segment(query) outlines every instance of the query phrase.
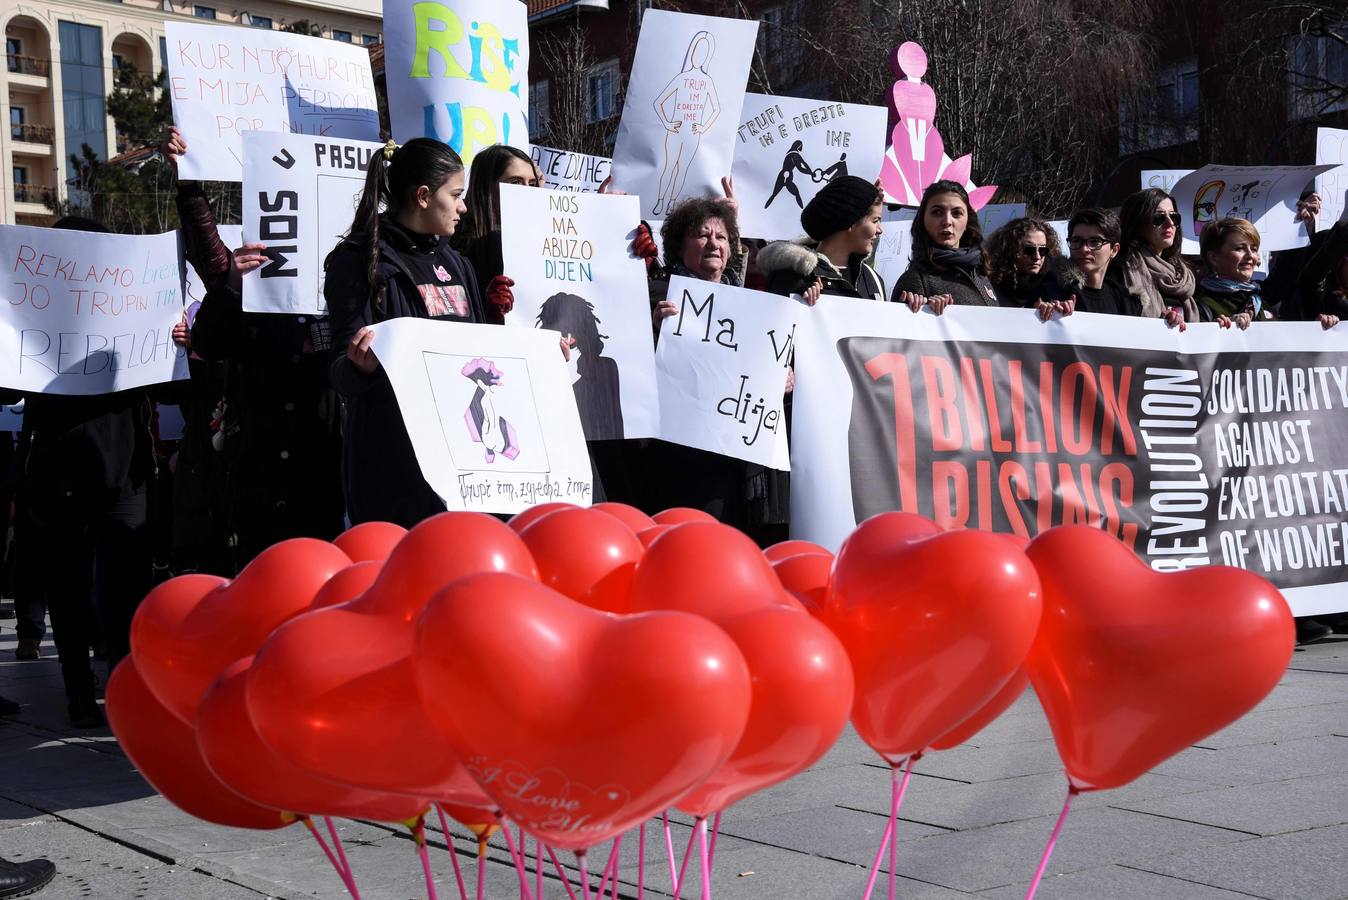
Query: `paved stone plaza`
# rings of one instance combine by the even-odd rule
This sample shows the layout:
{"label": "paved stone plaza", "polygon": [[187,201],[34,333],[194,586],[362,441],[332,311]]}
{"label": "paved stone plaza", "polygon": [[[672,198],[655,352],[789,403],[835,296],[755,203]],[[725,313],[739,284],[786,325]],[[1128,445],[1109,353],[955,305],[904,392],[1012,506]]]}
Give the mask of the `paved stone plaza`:
{"label": "paved stone plaza", "polygon": [[[1278,689],[1249,716],[1123,789],[1078,798],[1054,856],[1040,898],[1277,898],[1311,900],[1348,897],[1348,637],[1298,650]],[[17,860],[43,854],[56,862],[59,874],[41,898],[224,900],[347,896],[320,852],[298,826],[267,833],[208,826],[177,811],[145,785],[107,730],[77,734],[67,727],[60,675],[50,641],[40,662],[14,662],[13,622],[0,622],[0,693],[24,704],[23,714],[0,724],[0,855]],[[1065,784],[1045,720],[1029,694],[967,746],[925,758],[916,771],[903,808],[898,863],[900,897],[926,900],[962,897],[1022,898],[1063,798]],[[787,784],[749,798],[726,814],[716,856],[713,896],[726,900],[793,898],[859,898],[888,811],[889,771],[850,731],[818,765]],[[395,827],[343,821],[339,824],[362,895],[369,900],[404,900],[427,896],[411,840]],[[519,890],[504,847],[493,844],[487,865],[488,898],[516,898]],[[663,845],[652,830],[647,847],[647,897],[670,895]],[[441,834],[431,834],[439,897],[458,896]],[[636,847],[624,847],[622,898],[636,898]],[[471,871],[476,847],[464,832],[452,842],[462,865]],[[680,815],[675,837],[682,850],[690,820]],[[545,897],[565,898],[561,883],[550,877]],[[698,896],[695,877],[683,896]],[[602,868],[604,854],[596,850],[592,864]]]}

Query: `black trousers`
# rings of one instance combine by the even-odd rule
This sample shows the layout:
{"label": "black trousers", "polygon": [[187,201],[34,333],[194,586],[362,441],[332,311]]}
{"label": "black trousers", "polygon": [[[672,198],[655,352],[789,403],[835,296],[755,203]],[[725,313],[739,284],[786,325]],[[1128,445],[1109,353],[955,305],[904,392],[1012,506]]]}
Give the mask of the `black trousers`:
{"label": "black trousers", "polygon": [[34,507],[34,549],[39,560],[35,573],[42,581],[68,699],[73,702],[93,702],[94,684],[89,655],[100,634],[107,647],[109,672],[130,652],[129,635],[132,616],[151,584],[152,553],[147,522],[147,491],[145,485],[128,485],[95,496],[63,498],[42,508]]}

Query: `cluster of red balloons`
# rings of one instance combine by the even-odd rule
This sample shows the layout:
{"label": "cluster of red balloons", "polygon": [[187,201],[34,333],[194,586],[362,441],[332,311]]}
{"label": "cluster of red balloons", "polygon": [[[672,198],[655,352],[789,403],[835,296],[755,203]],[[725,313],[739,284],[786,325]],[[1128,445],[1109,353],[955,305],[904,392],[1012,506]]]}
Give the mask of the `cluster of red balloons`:
{"label": "cluster of red balloons", "polygon": [[358,526],[331,543],[299,538],[269,547],[232,581],[196,574],[171,579],[147,595],[132,624],[132,657],[114,671],[107,690],[108,717],[126,752],[156,788],[184,811],[218,824],[269,829],[310,814],[408,822],[435,803],[475,828],[509,818],[550,846],[583,851],[673,806],[703,818],[805,769],[827,752],[850,719],[860,736],[891,764],[966,741],[1035,684],[1070,779],[1079,790],[1116,787],[1243,714],[1275,686],[1292,653],[1294,628],[1286,602],[1263,578],[1225,567],[1157,575],[1114,538],[1085,526],[1054,529],[1029,544],[976,530],[947,532],[916,516],[890,512],[862,523],[834,556],[818,545],[792,540],[761,551],[743,534],[692,510],[669,510],[653,518],[622,504],[547,504],[503,522],[476,513],[446,512],[409,530],[378,522]]}

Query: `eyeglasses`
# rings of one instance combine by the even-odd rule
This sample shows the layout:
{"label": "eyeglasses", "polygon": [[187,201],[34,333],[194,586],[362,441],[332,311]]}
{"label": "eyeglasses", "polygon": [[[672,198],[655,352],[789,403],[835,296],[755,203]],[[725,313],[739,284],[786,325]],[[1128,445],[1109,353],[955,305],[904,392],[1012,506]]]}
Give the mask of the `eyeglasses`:
{"label": "eyeglasses", "polygon": [[1152,216],[1152,225],[1158,227],[1164,226],[1168,221],[1177,227],[1182,223],[1182,215],[1177,212],[1168,213],[1158,212]]}
{"label": "eyeglasses", "polygon": [[1049,254],[1047,246],[1023,245],[1021,251],[1024,256],[1032,258],[1036,256],[1040,258],[1046,258]]}
{"label": "eyeglasses", "polygon": [[1078,249],[1085,247],[1092,251],[1097,251],[1110,242],[1103,238],[1096,236],[1088,238],[1073,236],[1067,242],[1072,249]]}

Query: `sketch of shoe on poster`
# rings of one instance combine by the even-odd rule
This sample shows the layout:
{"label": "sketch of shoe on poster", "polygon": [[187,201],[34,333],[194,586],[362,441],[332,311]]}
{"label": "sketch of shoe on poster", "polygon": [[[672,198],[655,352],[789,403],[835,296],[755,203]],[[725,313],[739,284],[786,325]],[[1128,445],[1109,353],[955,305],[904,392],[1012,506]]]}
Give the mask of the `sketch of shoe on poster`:
{"label": "sketch of shoe on poster", "polygon": [[375,325],[374,350],[394,389],[423,476],[450,508],[510,514],[538,504],[559,501],[589,506],[591,499],[591,471],[575,398],[559,346],[560,335],[552,331],[409,319],[394,319]]}

